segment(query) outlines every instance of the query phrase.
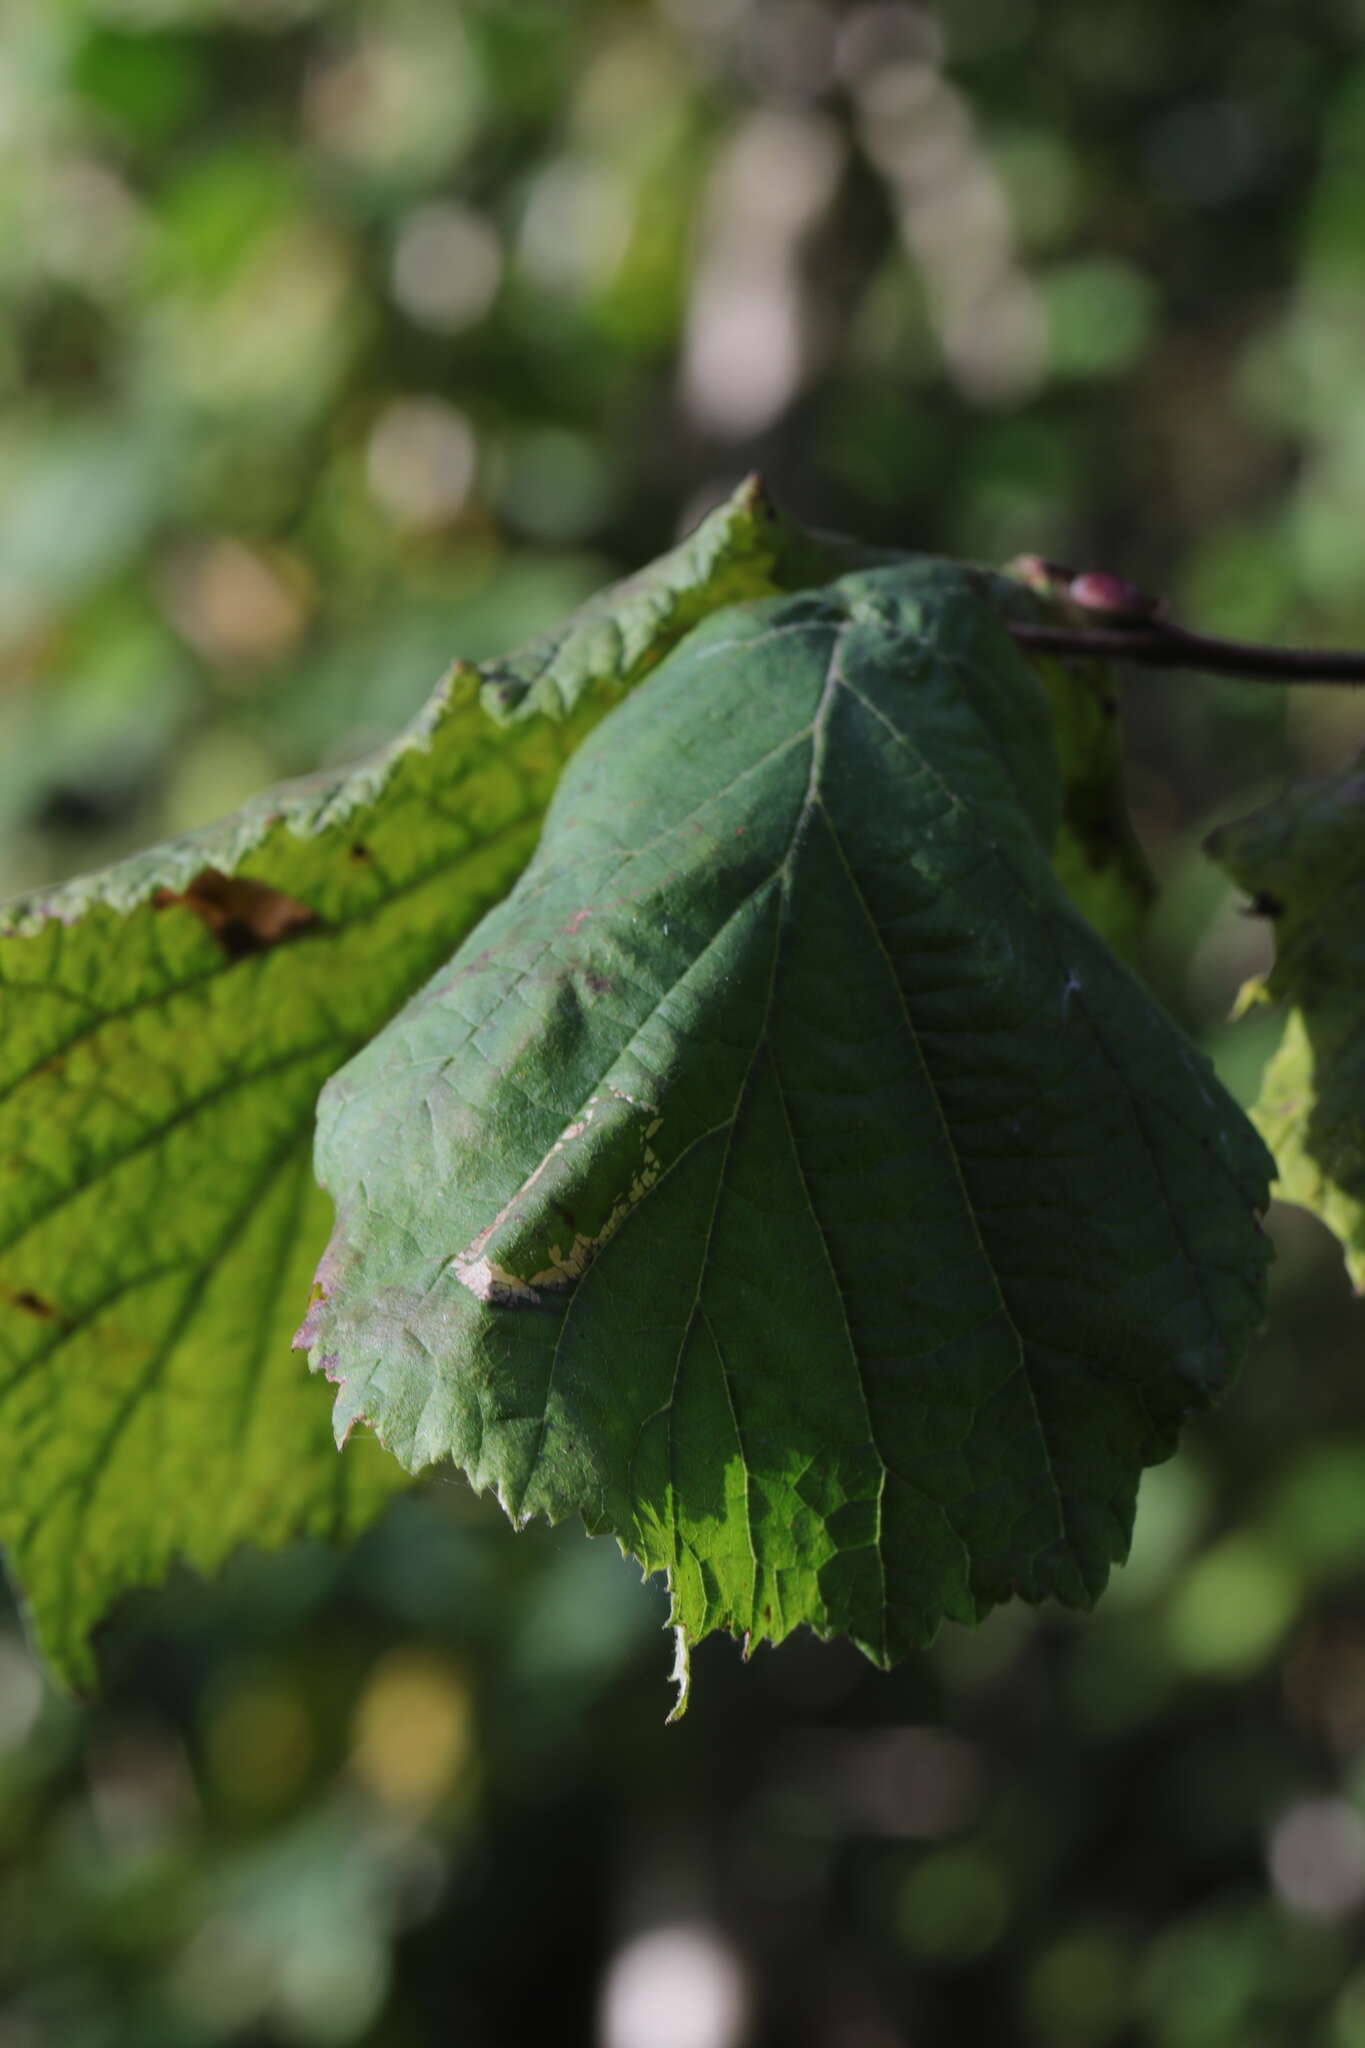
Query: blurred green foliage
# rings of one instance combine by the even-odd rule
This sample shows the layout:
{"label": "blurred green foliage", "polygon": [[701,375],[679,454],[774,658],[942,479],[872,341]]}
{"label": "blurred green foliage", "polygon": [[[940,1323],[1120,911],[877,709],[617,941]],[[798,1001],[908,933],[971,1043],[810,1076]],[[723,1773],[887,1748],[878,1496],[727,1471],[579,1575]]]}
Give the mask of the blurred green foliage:
{"label": "blurred green foliage", "polygon": [[[360,750],[410,712],[450,656],[499,652],[662,546],[751,466],[808,522],[988,560],[1035,548],[1166,588],[1195,624],[1281,639],[1365,640],[1365,10],[1358,0],[1107,0],[900,0],[9,0],[0,15],[0,888],[18,890],[218,813],[270,778]],[[662,1604],[609,1549],[566,1529],[517,1538],[453,1484],[405,1503],[349,1558],[300,1550],[134,1601],[105,1635],[106,1691],[84,1708],[46,1695],[14,1625],[0,1640],[0,2048],[196,2048],[201,2044],[881,2048],[926,2041],[1048,2048],[1361,2048],[1365,2041],[1365,1316],[1319,1230],[1284,1213],[1274,1316],[1232,1399],[1144,1489],[1135,1556],[1093,1621],[1005,1612],[886,1678],[811,1642],[740,1662],[710,1646],[689,1720],[666,1735]],[[1268,1045],[1263,1026],[1222,1021],[1267,942],[1197,850],[1203,830],[1298,770],[1341,763],[1365,732],[1357,702],[1178,677],[1130,680],[1124,697],[1133,811],[1163,886],[1145,970],[1247,1095]]]}

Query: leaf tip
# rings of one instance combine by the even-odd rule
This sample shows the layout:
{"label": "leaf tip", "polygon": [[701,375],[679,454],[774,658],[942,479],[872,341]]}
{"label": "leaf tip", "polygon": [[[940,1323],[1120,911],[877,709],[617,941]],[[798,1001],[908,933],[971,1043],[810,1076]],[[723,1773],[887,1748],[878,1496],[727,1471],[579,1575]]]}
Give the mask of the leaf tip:
{"label": "leaf tip", "polygon": [[1254,1009],[1271,1003],[1274,999],[1263,975],[1254,975],[1241,984],[1228,1014],[1228,1022],[1233,1023],[1239,1022]]}
{"label": "leaf tip", "polygon": [[679,1721],[685,1713],[689,1702],[691,1686],[691,1645],[685,1626],[675,1624],[674,1631],[675,1651],[673,1667],[669,1679],[677,1688],[676,1700],[666,1719],[665,1725],[672,1725]]}
{"label": "leaf tip", "polygon": [[322,1288],[315,1283],[306,1314],[291,1338],[291,1349],[298,1352],[309,1352],[319,1340],[322,1313],[326,1305],[326,1295]]}
{"label": "leaf tip", "polygon": [[747,473],[738,486],[731,501],[733,507],[764,517],[775,517],[776,507],[768,486],[761,472],[756,469]]}

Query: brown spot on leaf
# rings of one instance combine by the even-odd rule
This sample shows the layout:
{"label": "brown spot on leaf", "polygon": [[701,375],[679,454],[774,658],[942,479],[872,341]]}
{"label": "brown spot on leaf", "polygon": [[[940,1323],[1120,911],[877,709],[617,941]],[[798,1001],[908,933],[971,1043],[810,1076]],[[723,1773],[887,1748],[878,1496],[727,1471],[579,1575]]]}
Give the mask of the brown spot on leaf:
{"label": "brown spot on leaf", "polygon": [[198,917],[231,961],[269,950],[317,922],[316,914],[310,907],[257,879],[227,875],[209,866],[196,875],[184,892],[160,888],[152,899],[158,909],[181,905]]}
{"label": "brown spot on leaf", "polygon": [[52,1303],[30,1290],[21,1290],[11,1294],[10,1299],[15,1306],[27,1313],[44,1320],[54,1320],[58,1315],[58,1311]]}
{"label": "brown spot on leaf", "polygon": [[355,842],[349,850],[349,858],[356,863],[364,863],[369,861],[371,857],[368,847],[362,842]]}
{"label": "brown spot on leaf", "polygon": [[585,975],[586,986],[593,995],[602,995],[610,992],[613,986],[612,980],[590,969]]}

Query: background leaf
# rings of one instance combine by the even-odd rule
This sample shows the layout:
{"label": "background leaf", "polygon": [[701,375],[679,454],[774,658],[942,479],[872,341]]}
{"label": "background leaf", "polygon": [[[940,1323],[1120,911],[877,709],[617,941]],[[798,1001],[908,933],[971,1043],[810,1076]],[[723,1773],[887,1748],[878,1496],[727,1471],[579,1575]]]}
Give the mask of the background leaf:
{"label": "background leaf", "polygon": [[1252,1115],[1275,1155],[1278,1193],[1320,1217],[1341,1242],[1356,1289],[1365,1289],[1365,957],[1365,763],[1358,761],[1339,773],[1293,786],[1274,802],[1212,834],[1207,850],[1251,896],[1253,908],[1274,921],[1275,963],[1269,975],[1246,991],[1244,1000],[1272,999],[1287,1004],[1282,1041],[1268,1065]]}
{"label": "background leaf", "polygon": [[971,573],[928,562],[854,574],[811,596],[747,606],[708,621],[582,751],[558,792],[536,860],[453,961],[323,1093],[317,1162],[339,1210],[304,1339],[339,1386],[338,1430],[364,1417],[413,1470],[449,1454],[516,1517],[577,1511],[669,1579],[683,1643],[717,1628],[779,1640],[800,1623],[849,1636],[881,1663],[928,1639],[943,1615],[971,1621],[1012,1592],[1087,1605],[1126,1551],[1139,1470],[1170,1452],[1181,1419],[1225,1386],[1260,1312],[1269,1160],[1202,1060],[1147,999],[1064,897],[1050,863],[1063,803],[1047,698]]}

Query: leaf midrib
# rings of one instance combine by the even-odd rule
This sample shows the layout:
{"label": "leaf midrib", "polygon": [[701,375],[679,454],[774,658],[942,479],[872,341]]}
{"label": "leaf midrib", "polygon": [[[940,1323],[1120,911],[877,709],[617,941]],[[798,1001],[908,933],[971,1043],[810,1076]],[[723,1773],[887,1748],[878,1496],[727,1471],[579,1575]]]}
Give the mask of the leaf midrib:
{"label": "leaf midrib", "polygon": [[[667,1400],[642,1420],[628,1468],[633,1470],[644,1428],[662,1412],[669,1418],[666,1435],[674,1555],[683,1549],[677,1518],[678,1496],[672,1422],[683,1365],[698,1316],[706,1316],[702,1299],[735,1136],[762,1054],[769,1050],[769,1025],[780,972],[784,935],[792,923],[790,904],[792,872],[796,854],[817,808],[886,965],[953,1165],[967,1218],[1016,1350],[1016,1372],[1024,1378],[1056,1514],[1058,1539],[1068,1541],[1065,1508],[1056,1477],[1054,1459],[1029,1371],[1027,1347],[986,1242],[948,1120],[893,963],[852,870],[823,798],[822,784],[829,739],[830,715],[840,689],[905,744],[911,744],[847,678],[840,663],[845,639],[855,622],[847,618],[835,629],[819,701],[810,723],[707,798],[706,806],[801,741],[809,740],[812,765],[781,861],[745,898],[687,969],[690,974],[742,911],[776,881],[782,892],[782,909],[777,920],[763,1016],[730,1116],[719,1127],[727,1131],[693,1297],[674,1362],[673,1378]],[[776,1061],[770,1062],[810,1217],[822,1246],[839,1304],[872,1449],[880,1467],[875,1544],[882,1587],[882,1657],[888,1655],[889,1609],[886,1594],[886,1560],[882,1540],[882,1507],[887,1476],[909,1485],[891,1466],[878,1440],[861,1357],[848,1320],[845,1297],[821,1218],[811,1198]],[[542,1463],[549,1427],[551,1393],[579,1293],[576,1289],[565,1306],[547,1374],[540,1432],[521,1492],[521,1511]],[[974,810],[945,782],[935,765],[916,746],[913,751],[959,814],[975,824]],[[742,1461],[745,1454],[734,1387],[722,1348],[713,1340]],[[708,657],[736,647],[752,652],[774,633],[721,644],[704,650]],[[829,632],[829,620],[808,620],[780,630],[807,636]],[[639,1206],[653,1197],[699,1141],[694,1139],[646,1194]],[[749,1548],[757,1572],[758,1562],[748,1501],[746,1465],[746,1517]],[[976,830],[1002,865],[1008,867],[996,842]],[[649,844],[658,844],[679,829],[676,822]],[[630,848],[628,862],[648,849]]]}

